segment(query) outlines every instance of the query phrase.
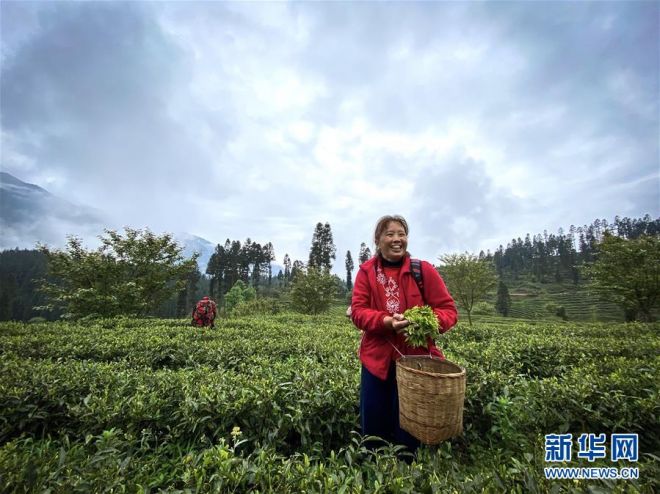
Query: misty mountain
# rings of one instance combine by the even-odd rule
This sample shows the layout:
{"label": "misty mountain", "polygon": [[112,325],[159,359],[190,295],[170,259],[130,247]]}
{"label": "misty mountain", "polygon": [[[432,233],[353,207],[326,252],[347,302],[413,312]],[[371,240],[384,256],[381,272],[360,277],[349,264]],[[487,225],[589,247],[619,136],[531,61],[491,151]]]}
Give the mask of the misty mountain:
{"label": "misty mountain", "polygon": [[184,257],[189,258],[196,252],[200,254],[197,260],[198,266],[201,273],[205,273],[208,262],[215,249],[215,244],[201,237],[186,233],[183,233],[174,235],[174,238],[178,243],[184,247],[183,253]]}
{"label": "misty mountain", "polygon": [[5,172],[0,172],[0,249],[21,248],[33,249],[38,242],[59,247],[65,243],[67,234],[73,234],[83,238],[96,236],[101,233],[106,222],[101,211],[85,206],[77,205],[54,195],[42,188],[30,183],[24,182]]}
{"label": "misty mountain", "polygon": [[[67,235],[75,235],[83,239],[87,245],[93,246],[98,243],[97,236],[103,234],[104,228],[111,227],[112,223],[102,211],[91,207],[78,205],[56,196],[36,185],[25,182],[5,172],[0,172],[0,250],[17,248],[33,250],[38,242],[58,249],[64,247]],[[189,258],[193,252],[199,252],[198,264],[201,272],[205,272],[208,261],[216,245],[203,238],[186,233],[174,234],[175,240],[184,247],[184,255]]]}

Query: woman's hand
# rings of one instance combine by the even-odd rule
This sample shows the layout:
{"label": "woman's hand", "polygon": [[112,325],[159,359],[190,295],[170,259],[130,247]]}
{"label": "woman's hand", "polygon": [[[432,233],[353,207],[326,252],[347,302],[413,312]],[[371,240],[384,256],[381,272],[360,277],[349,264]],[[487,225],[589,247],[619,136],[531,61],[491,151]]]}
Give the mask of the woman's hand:
{"label": "woman's hand", "polygon": [[392,330],[398,334],[405,333],[405,328],[410,324],[409,321],[404,318],[402,314],[395,313],[393,316],[385,316],[383,320],[385,327]]}

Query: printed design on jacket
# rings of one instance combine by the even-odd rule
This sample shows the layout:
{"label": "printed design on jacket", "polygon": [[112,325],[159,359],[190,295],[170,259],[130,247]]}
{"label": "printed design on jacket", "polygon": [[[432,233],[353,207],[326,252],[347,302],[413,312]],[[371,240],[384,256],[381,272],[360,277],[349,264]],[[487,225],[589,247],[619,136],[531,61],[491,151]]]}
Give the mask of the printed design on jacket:
{"label": "printed design on jacket", "polygon": [[380,266],[377,269],[377,282],[383,286],[386,299],[386,310],[391,314],[399,313],[400,308],[399,287],[395,279],[391,277],[387,277]]}

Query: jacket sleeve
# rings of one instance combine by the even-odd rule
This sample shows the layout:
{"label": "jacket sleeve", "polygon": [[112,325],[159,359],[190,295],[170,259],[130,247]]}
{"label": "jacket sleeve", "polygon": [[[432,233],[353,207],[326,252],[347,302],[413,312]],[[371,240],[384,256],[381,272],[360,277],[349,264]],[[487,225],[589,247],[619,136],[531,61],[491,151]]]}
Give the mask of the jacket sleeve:
{"label": "jacket sleeve", "polygon": [[436,269],[430,263],[423,261],[422,266],[424,285],[424,299],[427,304],[431,306],[439,321],[440,325],[439,332],[443,333],[447,331],[457,323],[458,315],[455,303],[448,290],[442,278]]}
{"label": "jacket sleeve", "polygon": [[355,283],[353,287],[353,291],[351,307],[351,320],[357,328],[369,332],[373,332],[384,333],[388,332],[384,324],[383,320],[388,314],[387,312],[378,310],[371,308],[371,289],[366,272],[361,268],[357,274]]}

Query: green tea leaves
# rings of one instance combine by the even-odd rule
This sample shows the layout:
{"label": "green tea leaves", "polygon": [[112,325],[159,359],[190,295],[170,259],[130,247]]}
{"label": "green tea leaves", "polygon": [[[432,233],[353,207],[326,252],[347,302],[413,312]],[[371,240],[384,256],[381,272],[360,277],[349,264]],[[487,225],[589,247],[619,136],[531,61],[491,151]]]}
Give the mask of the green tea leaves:
{"label": "green tea leaves", "polygon": [[421,307],[414,307],[405,311],[403,315],[405,319],[409,321],[410,325],[406,329],[406,340],[409,345],[415,347],[428,347],[428,337],[432,338],[438,334],[438,320],[430,306],[423,306]]}

